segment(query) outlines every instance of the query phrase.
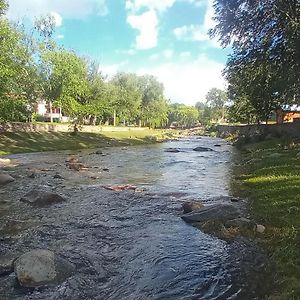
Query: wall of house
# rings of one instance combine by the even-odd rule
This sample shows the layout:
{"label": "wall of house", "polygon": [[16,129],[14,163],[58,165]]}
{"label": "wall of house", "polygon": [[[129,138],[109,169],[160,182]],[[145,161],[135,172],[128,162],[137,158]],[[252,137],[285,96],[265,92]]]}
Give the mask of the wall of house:
{"label": "wall of house", "polygon": [[226,125],[217,125],[217,132],[220,137],[227,137],[231,135],[245,136],[247,137],[262,136],[266,136],[270,135],[276,137],[300,137],[300,122],[294,122],[290,123],[277,124],[245,125],[234,126]]}
{"label": "wall of house", "polygon": [[[14,122],[16,123],[10,123],[0,124],[0,132],[69,132],[73,131],[73,125],[65,124],[57,124],[45,123],[41,124],[25,123],[20,123]],[[124,127],[102,126],[90,126],[92,125],[86,126],[80,126],[80,132],[98,133],[99,132],[108,131],[106,132],[121,131],[140,130],[144,130],[147,128],[131,127]]]}

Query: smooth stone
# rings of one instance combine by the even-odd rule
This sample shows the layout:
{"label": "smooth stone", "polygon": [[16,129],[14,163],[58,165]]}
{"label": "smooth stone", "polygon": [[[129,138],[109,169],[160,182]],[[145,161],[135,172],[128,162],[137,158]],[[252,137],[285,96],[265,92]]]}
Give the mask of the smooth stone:
{"label": "smooth stone", "polygon": [[196,222],[216,221],[225,222],[229,220],[238,218],[240,216],[240,212],[235,206],[228,204],[215,204],[217,205],[204,206],[204,207],[186,214],[182,215],[181,218],[187,222],[191,223]]}
{"label": "smooth stone", "polygon": [[189,213],[196,210],[201,208],[205,206],[200,202],[198,201],[187,201],[182,204],[183,212],[185,213]]}
{"label": "smooth stone", "polygon": [[266,229],[265,226],[258,224],[256,226],[256,232],[261,233],[263,233],[265,230]]}
{"label": "smooth stone", "polygon": [[16,256],[10,255],[0,256],[0,276],[2,276],[7,275],[13,272],[13,263],[16,258]]}
{"label": "smooth stone", "polygon": [[179,149],[173,148],[168,148],[167,150],[166,148],[164,152],[177,153],[181,152],[180,151]]}
{"label": "smooth stone", "polygon": [[242,217],[240,218],[238,218],[226,221],[224,225],[228,228],[229,227],[236,227],[240,229],[241,230],[253,230],[255,228],[256,224],[252,221],[246,218]]}
{"label": "smooth stone", "polygon": [[0,185],[4,185],[14,181],[16,180],[11,176],[7,174],[2,174],[4,173],[0,174]]}
{"label": "smooth stone", "polygon": [[195,148],[192,150],[194,151],[202,152],[213,151],[212,149],[206,147],[202,147],[200,146]]}
{"label": "smooth stone", "polygon": [[33,190],[24,195],[20,200],[20,201],[25,202],[33,206],[45,206],[66,201],[63,197],[57,194],[50,192],[43,191],[39,190]]}
{"label": "smooth stone", "polygon": [[75,268],[72,264],[65,260],[57,256],[54,252],[48,250],[38,249],[37,250],[33,250],[22,255],[14,262],[14,270],[17,278],[21,286],[28,287],[43,287],[50,286],[58,284],[62,282],[71,275]]}

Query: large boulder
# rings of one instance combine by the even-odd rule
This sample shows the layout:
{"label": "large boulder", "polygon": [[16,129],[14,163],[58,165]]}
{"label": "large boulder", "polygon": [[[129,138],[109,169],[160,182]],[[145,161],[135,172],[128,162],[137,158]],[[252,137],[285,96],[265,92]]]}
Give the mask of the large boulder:
{"label": "large boulder", "polygon": [[28,287],[41,287],[50,286],[58,284],[62,282],[71,275],[75,268],[72,264],[65,260],[59,257],[51,251],[38,249],[39,250],[33,250],[22,255],[14,262],[14,271],[19,282],[21,286]]}
{"label": "large boulder", "polygon": [[15,181],[15,179],[11,176],[7,174],[2,173],[1,175],[0,173],[0,185],[4,185],[11,182]]}
{"label": "large boulder", "polygon": [[234,205],[226,204],[217,204],[213,205],[205,206],[204,207],[186,214],[182,215],[182,219],[189,223],[201,222],[214,221],[219,221],[223,223],[229,220],[235,219],[239,217],[240,216],[240,212]]}
{"label": "large boulder", "polygon": [[203,207],[204,205],[199,201],[187,201],[182,204],[182,208],[184,213],[189,213],[193,211],[197,210]]}
{"label": "large boulder", "polygon": [[213,149],[205,147],[199,146],[193,149],[195,151],[202,152],[215,151]]}
{"label": "large boulder", "polygon": [[47,206],[52,204],[59,203],[65,201],[65,199],[61,196],[55,193],[38,190],[33,189],[29,192],[20,199],[20,201],[25,202],[33,206]]}

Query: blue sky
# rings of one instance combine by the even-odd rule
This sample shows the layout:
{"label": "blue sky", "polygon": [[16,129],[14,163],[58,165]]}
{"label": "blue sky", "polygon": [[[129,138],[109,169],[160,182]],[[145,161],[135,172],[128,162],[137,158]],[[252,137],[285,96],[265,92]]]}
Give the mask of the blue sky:
{"label": "blue sky", "polygon": [[88,56],[99,63],[101,72],[110,76],[119,71],[134,72],[140,75],[145,74],[153,74],[165,85],[165,96],[173,102],[179,102],[192,105],[199,101],[204,101],[207,91],[213,87],[224,88],[226,84],[221,73],[231,49],[221,49],[217,41],[209,39],[207,32],[214,24],[213,19],[213,0],[75,0],[9,0],[8,18],[12,20],[27,19],[31,21],[37,16],[48,14],[52,14],[56,21],[55,39],[69,49],[75,50],[79,55]]}

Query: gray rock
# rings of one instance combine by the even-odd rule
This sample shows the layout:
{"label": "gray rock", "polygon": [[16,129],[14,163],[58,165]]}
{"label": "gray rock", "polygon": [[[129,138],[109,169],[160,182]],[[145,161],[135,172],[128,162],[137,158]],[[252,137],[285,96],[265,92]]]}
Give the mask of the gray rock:
{"label": "gray rock", "polygon": [[204,147],[198,146],[200,147],[197,147],[193,149],[195,151],[202,152],[215,151],[210,148]]}
{"label": "gray rock", "polygon": [[197,210],[203,207],[203,204],[201,202],[197,201],[187,201],[182,204],[183,212],[185,213],[189,213],[193,211]]}
{"label": "gray rock", "polygon": [[236,227],[243,231],[244,230],[252,230],[254,229],[256,224],[252,221],[246,218],[242,217],[240,218],[238,218],[226,221],[224,225],[228,228],[229,227]]}
{"label": "gray rock", "polygon": [[22,255],[14,262],[14,270],[18,280],[21,286],[28,287],[42,287],[55,285],[63,282],[66,278],[70,276],[75,269],[75,267],[67,261],[59,257],[51,251],[38,249],[39,250],[33,250]]}
{"label": "gray rock", "polygon": [[104,154],[103,153],[101,150],[97,150],[95,153],[95,154],[100,155]]}
{"label": "gray rock", "polygon": [[228,204],[215,204],[217,205],[204,206],[204,207],[181,216],[183,220],[190,223],[197,222],[215,221],[226,222],[226,221],[238,218],[240,216],[240,212],[235,206]]}
{"label": "gray rock", "polygon": [[164,152],[177,153],[181,152],[180,151],[179,149],[173,148],[168,148],[167,150],[166,148]]}
{"label": "gray rock", "polygon": [[4,185],[14,181],[16,180],[11,176],[7,174],[2,174],[4,173],[0,174],[0,185]]}
{"label": "gray rock", "polygon": [[263,233],[265,230],[266,229],[265,226],[258,224],[256,226],[256,232],[261,233]]}
{"label": "gray rock", "polygon": [[0,276],[7,275],[13,272],[13,261],[15,260],[16,256],[9,255],[7,256],[0,256]]}
{"label": "gray rock", "polygon": [[64,177],[57,173],[52,177],[55,179],[64,179]]}
{"label": "gray rock", "polygon": [[43,191],[37,190],[33,190],[24,195],[20,200],[20,201],[28,203],[33,206],[45,206],[65,201],[65,199],[61,196],[57,194],[50,192]]}

